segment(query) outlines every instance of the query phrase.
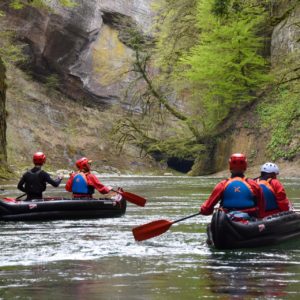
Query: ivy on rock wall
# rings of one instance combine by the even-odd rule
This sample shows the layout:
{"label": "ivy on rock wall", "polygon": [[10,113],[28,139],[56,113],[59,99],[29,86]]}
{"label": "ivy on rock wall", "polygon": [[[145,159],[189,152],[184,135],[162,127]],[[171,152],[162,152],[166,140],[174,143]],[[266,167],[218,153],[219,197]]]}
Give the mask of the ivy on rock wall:
{"label": "ivy on rock wall", "polygon": [[300,153],[300,116],[299,93],[300,93],[299,86],[281,86],[277,92],[272,94],[273,98],[271,100],[260,103],[258,111],[262,121],[262,126],[270,132],[270,140],[267,145],[268,152],[267,155],[274,161],[281,158],[291,160]]}
{"label": "ivy on rock wall", "polygon": [[270,133],[270,139],[267,144],[267,156],[274,160],[282,159],[290,160],[294,159],[300,152],[300,107],[299,103],[300,85],[300,65],[299,61],[300,57],[300,50],[296,50],[288,55],[282,60],[281,64],[276,66],[273,71],[274,77],[276,80],[273,90],[258,104],[257,111],[261,120],[261,126]]}
{"label": "ivy on rock wall", "polygon": [[271,90],[264,98],[260,99],[257,112],[260,117],[262,130],[268,131],[270,140],[266,141],[267,151],[266,155],[268,159],[277,160],[282,159],[290,161],[299,158],[300,152],[300,107],[299,103],[300,83],[300,45],[299,34],[300,2],[296,0],[290,0],[288,1],[276,1],[274,8],[274,15],[272,15],[272,22],[275,26],[272,38],[271,50],[272,56],[272,75],[275,80]]}

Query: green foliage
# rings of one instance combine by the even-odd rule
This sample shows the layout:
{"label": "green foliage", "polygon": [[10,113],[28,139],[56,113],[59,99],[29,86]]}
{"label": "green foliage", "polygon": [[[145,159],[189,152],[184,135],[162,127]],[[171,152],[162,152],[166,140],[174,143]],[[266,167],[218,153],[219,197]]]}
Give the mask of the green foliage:
{"label": "green foliage", "polygon": [[76,6],[76,1],[72,0],[59,0],[59,2],[62,6],[71,8]]}
{"label": "green foliage", "polygon": [[299,138],[300,134],[300,115],[299,94],[300,90],[299,85],[294,87],[286,86],[288,85],[280,87],[278,95],[271,95],[272,99],[262,103],[258,106],[258,110],[263,126],[269,130],[271,137],[267,147],[269,156],[274,160],[281,158],[287,159],[291,159],[300,152],[300,142]]}
{"label": "green foliage", "polygon": [[[38,8],[46,8],[48,7],[47,0],[11,0],[10,5],[11,8],[16,9],[21,9],[25,7],[26,6],[30,6]],[[66,7],[74,7],[76,4],[77,3],[72,0],[58,0],[58,3],[63,6]]]}
{"label": "green foliage", "polygon": [[23,1],[15,0],[10,3],[10,7],[14,9],[22,9],[24,6]]}
{"label": "green foliage", "polygon": [[[263,39],[259,37],[259,33],[266,21],[265,6],[265,1],[247,0],[243,1],[227,0],[165,0],[156,2],[157,14],[157,23],[155,39],[155,49],[146,53],[141,53],[137,56],[139,77],[147,82],[147,89],[142,89],[140,84],[133,84],[138,91],[133,94],[139,101],[138,107],[145,107],[143,117],[149,113],[160,113],[162,108],[178,119],[175,125],[186,129],[175,133],[176,138],[172,139],[168,138],[168,133],[161,134],[166,138],[162,141],[159,137],[146,142],[148,151],[159,152],[182,158],[197,156],[203,149],[203,141],[214,134],[214,130],[234,109],[238,111],[251,101],[256,98],[256,92],[270,81],[267,61],[262,57]],[[143,124],[142,120],[136,120],[134,129],[127,135],[137,145],[138,138],[131,132],[142,132],[136,130],[138,124]],[[148,65],[154,61],[159,73]],[[176,98],[181,98],[180,106],[176,106]],[[190,147],[189,138],[193,140],[194,146]],[[149,130],[148,138],[154,132]],[[151,129],[154,123],[148,122]]]}
{"label": "green foliage", "polygon": [[13,63],[12,64],[21,62],[24,60],[24,56],[22,53],[22,44],[14,42],[15,34],[13,31],[7,30],[0,31],[0,56],[4,62],[6,64],[8,64]]}
{"label": "green foliage", "polygon": [[217,16],[223,16],[228,14],[229,4],[230,6],[230,0],[214,0],[213,4],[212,5],[212,13],[216,15]]}
{"label": "green foliage", "polygon": [[[187,133],[182,136],[193,136],[195,141],[198,137],[198,131],[193,118],[189,117],[171,101],[174,93],[174,84],[171,70],[174,70],[172,63],[178,61],[178,57],[193,44],[191,36],[196,27],[190,25],[196,22],[192,20],[195,13],[196,0],[166,0],[159,3],[157,20],[160,33],[155,36],[155,50],[153,51],[153,41],[145,39],[140,33],[127,26],[126,35],[126,41],[129,46],[135,50],[135,60],[133,65],[135,74],[135,79],[129,85],[126,96],[129,96],[134,109],[138,107],[141,111],[140,119],[135,118],[133,122],[121,122],[114,131],[118,135],[122,145],[124,140],[141,145],[145,148],[145,136],[148,143],[153,143],[157,140],[156,131],[153,129],[167,114],[180,121],[186,129]],[[160,73],[152,66],[156,61],[161,71]],[[163,137],[169,136],[167,132]],[[169,40],[164,39],[168,36]]]}
{"label": "green foliage", "polygon": [[60,82],[58,75],[54,74],[50,74],[52,75],[47,76],[45,80],[45,85],[49,91],[54,90],[59,88]]}
{"label": "green foliage", "polygon": [[250,1],[245,1],[239,4],[238,10],[233,4],[228,9],[226,16],[217,16],[213,13],[212,0],[199,0],[197,19],[199,28],[201,32],[199,38],[198,44],[190,50],[190,52],[181,59],[182,63],[185,67],[184,77],[194,83],[194,94],[198,96],[198,106],[201,107],[205,116],[205,124],[207,128],[212,128],[226,117],[233,108],[238,109],[251,100],[255,99],[255,91],[259,89],[271,79],[267,75],[267,64],[264,58],[260,54],[263,44],[263,40],[256,35],[266,18],[263,7],[258,6],[250,6]]}
{"label": "green foliage", "polygon": [[167,139],[151,144],[149,148],[147,149],[148,153],[158,153],[156,152],[163,153],[169,157],[175,157],[181,159],[192,159],[198,155],[201,151],[205,150],[205,146],[203,144],[199,144],[194,142],[187,139],[182,139],[174,138],[175,137]]}

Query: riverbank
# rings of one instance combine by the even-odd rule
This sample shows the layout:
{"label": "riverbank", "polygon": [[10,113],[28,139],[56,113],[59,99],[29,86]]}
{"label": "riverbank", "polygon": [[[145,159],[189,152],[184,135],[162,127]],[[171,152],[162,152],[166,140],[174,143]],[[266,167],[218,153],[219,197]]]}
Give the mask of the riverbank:
{"label": "riverbank", "polygon": [[[102,177],[121,176],[162,176],[168,177],[173,176],[184,176],[188,177],[187,175],[167,168],[147,169],[140,168],[138,172],[126,171],[121,171],[114,167],[107,166],[103,168],[95,168],[93,173],[100,178]],[[279,179],[291,178],[300,178],[300,160],[293,162],[278,162],[277,164],[280,170]],[[8,181],[18,181],[19,179],[26,170],[27,169],[17,169],[12,173],[8,173],[8,178],[6,179],[0,177],[0,185]],[[62,175],[65,179],[68,178],[70,173],[75,170],[69,169],[61,169],[53,170],[55,169],[43,168],[48,172],[54,177],[58,175]],[[246,176],[253,178],[259,176],[260,172],[260,165],[253,166],[249,166],[246,172]],[[214,178],[225,178],[229,176],[229,171],[228,169],[203,177]]]}
{"label": "riverbank", "polygon": [[[282,178],[300,178],[300,160],[296,160],[298,161],[291,162],[287,162],[281,161],[283,162],[276,162],[279,168],[280,172],[279,177]],[[254,166],[250,166],[247,168],[246,175],[251,178],[254,178],[260,175],[260,169],[261,165],[256,165]],[[213,177],[224,177],[228,176],[229,172],[228,170],[224,170],[211,175]]]}

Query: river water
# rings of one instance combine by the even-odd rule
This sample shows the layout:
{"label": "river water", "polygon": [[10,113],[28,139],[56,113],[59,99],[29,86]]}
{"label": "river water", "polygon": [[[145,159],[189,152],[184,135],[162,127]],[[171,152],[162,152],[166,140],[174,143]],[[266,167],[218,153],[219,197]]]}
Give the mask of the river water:
{"label": "river water", "polygon": [[[35,222],[1,222],[0,269],[0,299],[76,299],[80,300],[107,299],[145,300],[172,299],[300,299],[300,241],[264,248],[222,251],[209,248],[206,244],[206,227],[210,220],[210,216],[197,216],[175,224],[165,233],[157,237],[141,242],[136,242],[132,235],[131,228],[158,219],[174,220],[197,213],[200,205],[220,179],[204,177],[177,177],[125,176],[113,177],[101,177],[102,183],[116,187],[122,187],[127,191],[146,197],[148,201],[144,208],[128,203],[126,214],[121,218],[69,221]],[[293,201],[295,208],[300,209],[300,179],[285,179],[284,182],[289,198]],[[16,183],[1,185],[0,197],[21,195],[15,189]],[[48,187],[46,195],[68,196],[63,186],[56,189]]]}

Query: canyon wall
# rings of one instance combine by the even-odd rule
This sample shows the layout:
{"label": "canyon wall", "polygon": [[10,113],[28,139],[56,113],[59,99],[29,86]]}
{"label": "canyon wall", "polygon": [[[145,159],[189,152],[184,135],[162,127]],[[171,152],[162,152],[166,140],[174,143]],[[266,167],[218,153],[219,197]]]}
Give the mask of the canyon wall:
{"label": "canyon wall", "polygon": [[10,24],[17,30],[18,38],[26,44],[26,53],[29,58],[26,68],[31,70],[36,77],[45,82],[54,74],[58,77],[61,89],[66,95],[78,100],[106,107],[112,104],[122,101],[121,97],[124,87],[130,78],[130,74],[132,50],[125,45],[119,37],[121,31],[125,31],[133,27],[146,34],[149,32],[151,23],[151,1],[144,0],[116,1],[108,1],[92,0],[88,1],[80,0],[74,8],[70,9],[60,7],[56,1],[50,1],[53,12],[39,10],[30,7],[20,10],[14,10],[7,8]]}
{"label": "canyon wall", "polygon": [[[5,81],[6,75],[6,70],[4,66],[3,62],[0,57],[0,169],[2,165],[6,165],[6,85]],[[1,169],[0,171],[0,176],[1,174]]]}

